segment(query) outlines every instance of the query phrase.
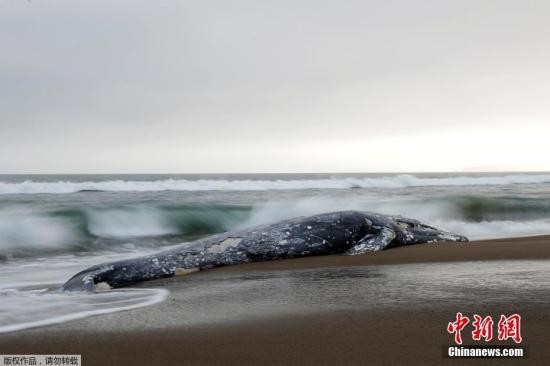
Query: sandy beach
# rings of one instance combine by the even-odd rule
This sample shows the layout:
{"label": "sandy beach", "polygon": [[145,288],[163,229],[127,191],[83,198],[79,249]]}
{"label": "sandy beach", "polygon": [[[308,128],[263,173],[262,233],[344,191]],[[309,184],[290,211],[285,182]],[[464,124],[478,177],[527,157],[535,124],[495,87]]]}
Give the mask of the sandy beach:
{"label": "sandy beach", "polygon": [[550,1],[259,1],[11,1],[0,4],[0,318],[0,365],[163,366],[504,365],[550,365],[550,75]]}
{"label": "sandy beach", "polygon": [[[135,310],[93,317],[51,326],[0,335],[0,354],[82,354],[84,365],[340,365],[514,364],[547,365],[550,354],[547,344],[547,330],[550,325],[549,298],[544,275],[537,277],[540,269],[550,267],[550,235],[457,244],[431,244],[397,248],[361,256],[328,256],[249,264],[196,273],[186,277],[152,282],[142,285],[168,288],[170,292],[168,299],[160,304]],[[457,311],[490,315],[497,318],[501,314],[520,313],[523,319],[523,344],[527,350],[527,356],[520,359],[451,359],[445,356],[446,347],[452,345],[452,336],[445,331],[447,323],[453,320]],[[227,309],[222,306],[226,300],[223,295],[216,297],[219,308],[194,307],[193,303],[214,302],[204,290],[212,285],[238,284],[240,277],[265,282],[266,286],[281,286],[280,281],[295,294],[314,297],[308,309],[308,297],[297,304],[285,306],[285,292],[277,298],[260,294],[259,298],[266,301],[227,300]],[[353,300],[343,308],[338,306],[338,295],[343,304],[356,289],[352,288],[328,298],[335,303],[326,307],[315,298],[322,299],[323,283],[301,280],[294,283],[290,280],[310,273],[313,278],[323,271],[330,274],[329,279],[338,279],[339,273],[354,281],[368,281],[367,285],[357,288],[368,300],[363,304]],[[302,290],[314,282],[319,288],[312,295]],[[371,299],[368,295],[371,287],[380,282],[388,284],[388,290],[373,287]],[[402,285],[392,277],[397,270],[403,279]],[[529,276],[534,276],[537,286],[525,288],[525,283],[533,282]],[[246,312],[257,308],[263,310],[248,317]],[[465,334],[465,344],[480,344],[474,342]],[[341,283],[326,290],[334,292]],[[197,322],[188,322],[191,318],[203,319]],[[484,267],[492,269],[485,276]],[[507,344],[498,341],[490,344],[500,345]],[[435,277],[425,273],[433,270]],[[260,287],[249,291],[261,291]]]}

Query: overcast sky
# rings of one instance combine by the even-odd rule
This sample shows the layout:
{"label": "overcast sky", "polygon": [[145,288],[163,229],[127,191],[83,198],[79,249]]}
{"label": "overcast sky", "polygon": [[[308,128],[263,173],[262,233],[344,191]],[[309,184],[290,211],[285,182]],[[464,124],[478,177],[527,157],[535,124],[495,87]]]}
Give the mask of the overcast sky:
{"label": "overcast sky", "polygon": [[156,1],[0,0],[0,173],[289,172],[520,170],[550,170],[550,1],[467,1],[317,1],[225,1]]}

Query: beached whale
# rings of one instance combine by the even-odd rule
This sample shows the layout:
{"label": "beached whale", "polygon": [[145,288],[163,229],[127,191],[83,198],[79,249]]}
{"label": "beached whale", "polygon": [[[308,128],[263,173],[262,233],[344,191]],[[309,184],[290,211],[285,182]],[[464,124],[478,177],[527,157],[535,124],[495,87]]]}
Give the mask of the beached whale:
{"label": "beached whale", "polygon": [[391,216],[368,212],[354,211],[342,211],[292,219],[269,225],[264,225],[242,230],[214,235],[151,255],[93,266],[75,275],[64,284],[62,289],[66,291],[93,291],[131,285],[138,282],[186,274],[200,270],[243,263],[339,253],[352,255],[381,250],[389,247],[446,241],[461,242],[469,241],[466,237],[437,229],[415,220],[397,216]]}

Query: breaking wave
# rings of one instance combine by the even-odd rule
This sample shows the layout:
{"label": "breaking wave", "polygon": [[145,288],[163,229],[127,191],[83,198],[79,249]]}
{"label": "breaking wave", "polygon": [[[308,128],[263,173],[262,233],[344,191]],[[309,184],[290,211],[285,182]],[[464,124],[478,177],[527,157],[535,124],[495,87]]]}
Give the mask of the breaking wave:
{"label": "breaking wave", "polygon": [[362,210],[407,216],[419,219],[427,223],[476,239],[506,236],[550,233],[550,198],[529,197],[490,197],[463,195],[439,197],[385,200],[358,200],[354,198],[322,198],[318,197],[260,203],[253,205],[213,205],[199,204],[177,205],[151,205],[141,204],[98,208],[78,207],[47,211],[36,209],[8,208],[0,209],[0,258],[29,257],[51,254],[130,250],[137,248],[154,249],[193,240],[202,236],[235,229],[280,221],[289,218],[339,210]]}
{"label": "breaking wave", "polygon": [[155,248],[193,239],[200,236],[229,230],[243,222],[250,212],[251,207],[229,206],[152,206],[138,205],[108,208],[79,208],[51,211],[34,211],[29,209],[9,208],[0,210],[0,258],[34,256],[52,253],[59,254],[66,252],[90,252],[103,250],[132,249],[136,247]]}
{"label": "breaking wave", "polygon": [[60,323],[92,316],[130,310],[153,305],[165,300],[169,292],[164,289],[128,289],[96,294],[92,297],[85,293],[75,293],[71,294],[49,291],[45,289],[25,291],[20,291],[16,289],[0,289],[0,295],[3,305],[0,311],[0,334]]}
{"label": "breaking wave", "polygon": [[243,191],[284,190],[329,189],[373,188],[397,188],[435,186],[479,186],[550,183],[550,175],[538,174],[521,174],[494,176],[460,176],[438,177],[425,177],[406,174],[374,177],[346,177],[315,179],[279,179],[275,180],[257,179],[232,180],[220,179],[167,179],[147,181],[133,181],[119,180],[74,182],[70,181],[42,182],[30,180],[16,183],[0,182],[0,194],[38,194],[42,193],[59,194],[82,192],[147,192],[170,191]]}

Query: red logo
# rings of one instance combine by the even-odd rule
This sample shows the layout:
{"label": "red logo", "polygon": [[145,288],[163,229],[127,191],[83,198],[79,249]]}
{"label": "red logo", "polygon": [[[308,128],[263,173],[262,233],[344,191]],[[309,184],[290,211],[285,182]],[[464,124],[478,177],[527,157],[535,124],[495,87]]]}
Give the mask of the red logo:
{"label": "red logo", "polygon": [[469,318],[462,315],[459,311],[456,315],[456,321],[454,322],[449,322],[449,323],[447,327],[447,331],[452,334],[453,332],[455,335],[455,343],[458,344],[462,344],[461,332],[466,325],[470,322]]}
{"label": "red logo", "polygon": [[483,337],[487,343],[493,339],[493,326],[494,322],[491,316],[487,316],[484,318],[474,313],[474,320],[472,324],[475,328],[472,332],[472,339],[478,341]]}
{"label": "red logo", "polygon": [[[518,314],[513,314],[509,316],[501,315],[497,326],[498,330],[498,340],[503,341],[509,339],[513,339],[515,343],[522,343],[521,328],[521,316]],[[493,329],[494,323],[493,318],[489,315],[483,317],[477,314],[473,315],[474,320],[471,324],[474,328],[471,333],[473,341],[479,341],[483,338],[486,342],[490,342],[493,338]],[[447,328],[448,333],[454,334],[454,339],[456,344],[462,344],[462,337],[461,332],[470,322],[469,317],[465,316],[460,312],[457,312],[455,322],[449,322]]]}
{"label": "red logo", "polygon": [[514,342],[518,344],[522,342],[521,329],[521,316],[518,314],[514,314],[506,318],[506,316],[501,314],[500,320],[498,324],[498,340],[506,340],[512,338]]}

